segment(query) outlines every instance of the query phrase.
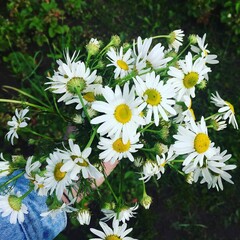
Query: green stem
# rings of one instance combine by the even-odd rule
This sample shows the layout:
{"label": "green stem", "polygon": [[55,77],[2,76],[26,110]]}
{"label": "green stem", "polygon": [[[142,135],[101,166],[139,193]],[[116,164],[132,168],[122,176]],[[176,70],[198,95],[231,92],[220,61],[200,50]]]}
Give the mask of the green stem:
{"label": "green stem", "polygon": [[52,112],[52,110],[48,108],[47,108],[34,104],[24,101],[13,100],[9,99],[0,99],[0,102],[11,103],[25,105],[39,109],[44,111],[51,112]]}
{"label": "green stem", "polygon": [[152,125],[153,125],[153,122],[150,123],[138,132],[142,133],[143,132],[147,129]]}
{"label": "green stem", "polygon": [[174,162],[178,163],[181,163],[185,160],[175,160],[177,159],[173,160],[172,159],[171,163],[176,163]]}
{"label": "green stem", "polygon": [[149,148],[151,149],[144,148],[139,149],[142,150],[146,152],[156,152],[155,148]]}
{"label": "green stem", "polygon": [[147,129],[144,131],[149,132],[159,134],[160,131],[159,130],[155,130]]}
{"label": "green stem", "polygon": [[185,174],[174,166],[173,164],[169,163],[167,164],[172,167],[172,168],[183,176],[185,176]]}
{"label": "green stem", "polygon": [[112,42],[111,42],[105,46],[99,53],[98,55],[100,59],[104,53],[104,51],[112,45]]}
{"label": "green stem", "polygon": [[86,66],[88,66],[89,62],[90,59],[92,55],[88,53],[86,61]]}
{"label": "green stem", "polygon": [[39,136],[46,139],[52,140],[54,139],[50,137],[39,133],[34,131],[30,129],[27,129],[23,130],[23,131],[31,133],[37,136]]}
{"label": "green stem", "polygon": [[176,58],[179,58],[187,49],[191,44],[191,42],[189,42],[182,51],[178,54]]}
{"label": "green stem", "polygon": [[118,199],[111,186],[111,185],[108,180],[106,175],[105,171],[103,171],[104,175],[104,178],[106,183],[114,198],[116,202],[117,204],[119,200]]}
{"label": "green stem", "polygon": [[53,101],[54,99],[54,105],[56,110],[58,114],[64,121],[65,123],[66,121],[64,117],[59,110],[58,105],[57,106],[55,95]]}
{"label": "green stem", "polygon": [[206,121],[213,118],[214,117],[221,114],[217,113],[214,113],[216,114],[213,114],[210,116],[206,118],[203,119]]}
{"label": "green stem", "polygon": [[95,127],[93,132],[85,148],[85,149],[91,146],[92,143],[94,139],[97,132],[97,127]]}
{"label": "green stem", "polygon": [[170,35],[160,35],[152,37],[152,39],[163,38],[170,38]]}
{"label": "green stem", "polygon": [[[142,180],[143,192],[143,198],[146,194],[147,196],[146,192],[146,188],[144,180]],[[143,177],[143,174],[141,174],[141,177]]]}
{"label": "green stem", "polygon": [[38,102],[47,108],[49,108],[49,106],[44,103],[39,99],[35,97],[30,94],[28,94],[28,93],[14,87],[9,86],[5,85],[1,87],[4,89],[10,89],[15,91],[32,99]]}
{"label": "green stem", "polygon": [[0,186],[0,190],[3,186],[4,187],[14,181],[21,177],[25,172],[26,171],[22,171],[22,172],[12,178],[6,182],[1,185]]}
{"label": "green stem", "polygon": [[75,88],[77,94],[79,98],[81,104],[83,108],[85,114],[89,122],[89,124],[91,120],[86,108],[85,104],[84,103],[83,98],[78,88]]}
{"label": "green stem", "polygon": [[19,198],[22,200],[30,194],[34,188],[34,186],[31,186],[27,192],[24,193],[26,194],[24,194]]}

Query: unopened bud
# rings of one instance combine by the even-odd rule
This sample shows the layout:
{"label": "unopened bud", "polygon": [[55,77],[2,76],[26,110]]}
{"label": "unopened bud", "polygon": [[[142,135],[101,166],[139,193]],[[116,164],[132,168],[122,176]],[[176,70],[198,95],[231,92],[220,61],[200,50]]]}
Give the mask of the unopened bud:
{"label": "unopened bud", "polygon": [[116,47],[118,47],[120,45],[121,41],[120,37],[117,35],[113,35],[111,38],[111,44]]}
{"label": "unopened bud", "polygon": [[191,172],[187,174],[186,177],[186,181],[188,184],[192,184],[194,179],[193,178],[193,172]]}
{"label": "unopened bud", "polygon": [[91,214],[88,208],[82,208],[84,209],[80,209],[77,214],[77,220],[79,221],[80,225],[89,225],[91,218]]}
{"label": "unopened bud", "polygon": [[207,85],[207,81],[205,80],[203,80],[196,86],[200,89],[205,89]]}
{"label": "unopened bud", "polygon": [[140,200],[140,204],[146,209],[149,209],[152,202],[152,198],[148,195],[145,193],[141,201]]}
{"label": "unopened bud", "polygon": [[86,48],[89,54],[92,55],[96,55],[99,51],[101,44],[101,42],[96,39],[92,38],[86,46]]}
{"label": "unopened bud", "polygon": [[197,42],[197,36],[194,34],[192,34],[188,37],[190,44],[196,44]]}
{"label": "unopened bud", "polygon": [[161,153],[166,153],[168,151],[168,147],[165,145],[161,143],[157,143],[154,145],[155,151],[156,149],[156,154],[159,155],[163,154]]}
{"label": "unopened bud", "polygon": [[82,124],[83,122],[83,117],[79,114],[75,114],[75,116],[73,118],[73,122],[77,124]]}

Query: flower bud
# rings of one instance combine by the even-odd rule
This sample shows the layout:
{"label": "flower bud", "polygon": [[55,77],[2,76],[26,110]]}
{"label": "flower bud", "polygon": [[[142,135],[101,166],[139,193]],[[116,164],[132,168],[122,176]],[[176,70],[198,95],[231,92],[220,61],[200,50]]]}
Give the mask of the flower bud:
{"label": "flower bud", "polygon": [[73,118],[73,122],[77,124],[82,124],[84,120],[83,121],[83,117],[79,114],[75,114],[75,116]]}
{"label": "flower bud", "polygon": [[101,42],[96,39],[92,38],[91,39],[87,45],[86,46],[87,52],[88,50],[89,55],[96,55],[99,51],[101,44]]}
{"label": "flower bud", "polygon": [[203,89],[206,88],[207,84],[207,81],[206,80],[202,80],[197,86],[199,89]]}
{"label": "flower bud", "polygon": [[118,47],[120,45],[121,41],[120,37],[117,35],[113,35],[111,38],[111,45],[114,45],[112,46]]}
{"label": "flower bud", "polygon": [[192,184],[194,179],[193,178],[193,172],[191,172],[186,175],[186,179],[185,179],[188,184]]}
{"label": "flower bud", "polygon": [[114,202],[105,202],[103,208],[104,209],[111,210],[115,209],[116,206]]}
{"label": "flower bud", "polygon": [[152,198],[148,195],[145,193],[143,197],[140,202],[140,203],[145,209],[149,209],[152,202]]}
{"label": "flower bud", "polygon": [[191,34],[188,38],[190,43],[192,44],[196,44],[197,42],[197,36],[195,34]]}
{"label": "flower bud", "polygon": [[88,208],[82,208],[84,209],[80,209],[77,214],[77,220],[79,221],[80,225],[89,225],[91,218],[91,214]]}
{"label": "flower bud", "polygon": [[154,145],[155,151],[156,149],[156,154],[160,156],[162,153],[166,153],[168,151],[168,147],[165,145],[161,143],[157,143]]}
{"label": "flower bud", "polygon": [[134,165],[137,167],[141,167],[143,164],[143,159],[144,161],[143,157],[136,157],[134,160]]}

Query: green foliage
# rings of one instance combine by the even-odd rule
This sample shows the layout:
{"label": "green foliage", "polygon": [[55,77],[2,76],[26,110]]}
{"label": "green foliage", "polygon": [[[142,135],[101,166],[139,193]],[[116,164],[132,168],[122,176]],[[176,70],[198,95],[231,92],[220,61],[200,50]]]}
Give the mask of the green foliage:
{"label": "green foliage", "polygon": [[232,41],[236,44],[238,54],[240,54],[239,40],[240,32],[240,26],[239,28],[240,22],[240,1],[226,1],[224,4],[224,8],[222,12],[221,13],[221,21],[227,25],[229,29],[228,28],[228,33],[231,37]]}

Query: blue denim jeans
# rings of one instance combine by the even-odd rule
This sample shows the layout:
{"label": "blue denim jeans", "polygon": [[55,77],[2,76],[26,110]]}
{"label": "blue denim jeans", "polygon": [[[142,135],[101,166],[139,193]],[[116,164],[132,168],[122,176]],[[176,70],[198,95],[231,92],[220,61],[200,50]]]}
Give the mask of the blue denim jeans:
{"label": "blue denim jeans", "polygon": [[[0,212],[0,232],[1,230],[0,239],[3,240],[52,240],[66,227],[67,223],[67,218],[66,213],[60,213],[54,218],[50,217],[52,216],[41,217],[40,214],[49,210],[46,204],[46,196],[38,196],[36,192],[32,191],[22,202],[28,207],[28,214],[24,214],[25,219],[22,224],[10,224],[9,217],[2,217]],[[29,187],[28,184],[29,180],[28,180],[23,176],[21,176],[16,183],[15,188],[15,192],[19,191],[23,194],[28,191]],[[0,178],[0,185],[12,177],[20,173],[20,171],[15,171],[11,176]]]}

